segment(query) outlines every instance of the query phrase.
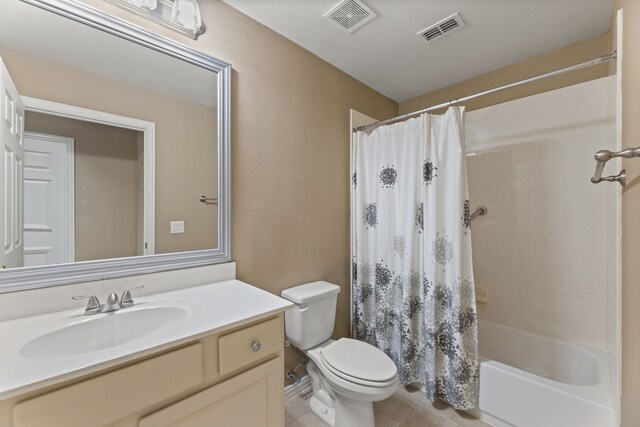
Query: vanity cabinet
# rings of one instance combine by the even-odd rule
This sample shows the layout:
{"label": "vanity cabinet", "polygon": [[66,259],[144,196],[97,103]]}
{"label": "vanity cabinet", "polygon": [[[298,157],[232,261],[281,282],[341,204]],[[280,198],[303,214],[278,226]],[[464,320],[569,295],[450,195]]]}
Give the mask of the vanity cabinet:
{"label": "vanity cabinet", "polygon": [[223,330],[146,357],[141,360],[134,360],[57,385],[50,386],[0,403],[0,426],[3,420],[11,420],[7,427],[158,427],[162,426],[207,427],[278,427],[284,424],[283,394],[284,380],[284,366],[283,355],[284,333],[283,314],[254,320],[250,323]]}

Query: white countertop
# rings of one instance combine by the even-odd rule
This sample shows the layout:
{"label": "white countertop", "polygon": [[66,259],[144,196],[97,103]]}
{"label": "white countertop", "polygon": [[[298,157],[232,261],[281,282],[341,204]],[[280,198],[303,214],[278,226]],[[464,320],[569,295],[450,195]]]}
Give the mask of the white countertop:
{"label": "white countertop", "polygon": [[[89,316],[84,315],[85,301],[78,301],[79,305],[76,309],[17,319],[0,323],[0,400],[112,366],[217,332],[261,317],[281,312],[293,306],[289,301],[237,280],[229,280],[221,282],[150,295],[134,298],[136,308],[161,304],[182,307],[189,312],[185,321],[179,321],[154,331],[144,336],[116,346],[69,357],[42,360],[25,357],[21,352],[24,346],[35,338],[75,324],[79,324],[97,316],[112,316],[114,312]],[[124,313],[127,308],[114,313]]]}

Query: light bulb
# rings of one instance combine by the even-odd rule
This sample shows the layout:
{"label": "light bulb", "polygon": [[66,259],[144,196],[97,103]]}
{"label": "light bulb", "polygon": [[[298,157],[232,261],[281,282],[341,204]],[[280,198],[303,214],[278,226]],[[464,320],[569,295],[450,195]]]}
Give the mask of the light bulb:
{"label": "light bulb", "polygon": [[187,29],[194,31],[198,30],[202,24],[200,12],[197,0],[175,0],[172,13],[173,18]]}
{"label": "light bulb", "polygon": [[147,10],[155,10],[157,7],[157,0],[124,0],[131,4],[137,7],[149,9]]}

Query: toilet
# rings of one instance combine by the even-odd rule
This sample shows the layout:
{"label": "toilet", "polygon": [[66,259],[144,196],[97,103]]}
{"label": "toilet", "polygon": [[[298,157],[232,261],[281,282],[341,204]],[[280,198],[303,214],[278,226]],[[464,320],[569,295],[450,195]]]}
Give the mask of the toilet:
{"label": "toilet", "polygon": [[312,393],[310,404],[313,413],[330,427],[374,427],[373,402],[383,400],[391,396],[397,388],[398,381],[397,368],[391,359],[383,352],[370,344],[347,338],[330,340],[334,328],[337,297],[341,287],[324,281],[318,281],[283,290],[281,296],[295,304],[294,308],[285,312],[285,324],[286,336],[290,343],[306,354],[309,359],[307,370],[311,379]]}

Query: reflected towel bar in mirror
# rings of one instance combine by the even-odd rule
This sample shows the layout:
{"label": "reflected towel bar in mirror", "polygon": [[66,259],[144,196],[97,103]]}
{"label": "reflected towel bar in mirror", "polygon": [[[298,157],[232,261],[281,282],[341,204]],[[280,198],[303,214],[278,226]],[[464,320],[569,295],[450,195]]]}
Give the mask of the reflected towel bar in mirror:
{"label": "reflected towel bar in mirror", "polygon": [[216,204],[218,203],[218,199],[216,198],[209,198],[204,195],[202,195],[199,197],[199,201],[206,204]]}

